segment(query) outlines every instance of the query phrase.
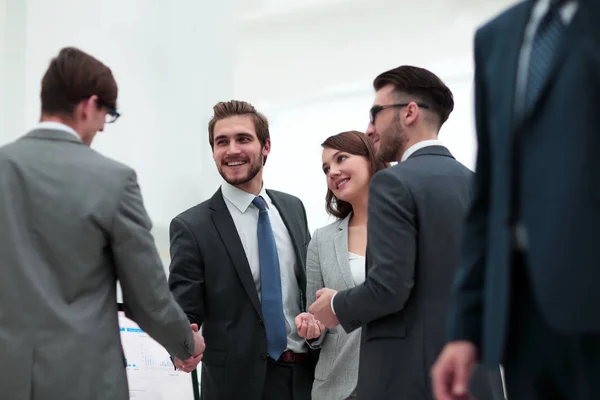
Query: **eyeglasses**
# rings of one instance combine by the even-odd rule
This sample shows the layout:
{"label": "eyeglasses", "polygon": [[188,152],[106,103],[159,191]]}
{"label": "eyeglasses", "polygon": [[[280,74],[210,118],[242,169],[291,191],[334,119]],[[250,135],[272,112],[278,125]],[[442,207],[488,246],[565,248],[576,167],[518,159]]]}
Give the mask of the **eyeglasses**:
{"label": "eyeglasses", "polygon": [[[377,114],[382,111],[389,108],[399,108],[408,106],[411,103],[402,103],[398,104],[382,105],[373,106],[370,110],[369,114],[370,122],[373,126],[374,125]],[[416,103],[419,107],[427,109],[431,108],[427,105],[422,103]]]}
{"label": "eyeglasses", "polygon": [[113,123],[120,117],[120,113],[116,111],[113,107],[107,106],[105,105],[107,112],[105,118],[105,123]]}

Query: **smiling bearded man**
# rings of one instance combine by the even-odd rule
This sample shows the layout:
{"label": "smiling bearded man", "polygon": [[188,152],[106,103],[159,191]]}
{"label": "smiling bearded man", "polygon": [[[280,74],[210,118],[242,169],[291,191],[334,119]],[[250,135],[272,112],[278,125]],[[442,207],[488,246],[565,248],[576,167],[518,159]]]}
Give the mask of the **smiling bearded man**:
{"label": "smiling bearded man", "polygon": [[169,283],[173,294],[191,321],[202,327],[207,347],[202,363],[201,389],[203,398],[219,400],[239,399],[262,400],[310,399],[315,361],[304,339],[298,336],[294,320],[306,307],[306,282],[305,267],[307,248],[310,238],[304,206],[298,198],[281,192],[265,189],[262,178],[264,165],[272,147],[267,119],[250,104],[242,101],[228,101],[214,105],[214,115],[208,125],[209,139],[217,169],[225,181],[212,198],[180,214],[171,222],[171,261]]}

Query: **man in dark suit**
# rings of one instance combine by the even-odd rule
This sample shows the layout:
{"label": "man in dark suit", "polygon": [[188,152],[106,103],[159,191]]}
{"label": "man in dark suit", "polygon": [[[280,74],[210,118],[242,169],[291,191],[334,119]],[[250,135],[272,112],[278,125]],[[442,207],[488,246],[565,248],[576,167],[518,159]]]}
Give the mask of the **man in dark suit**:
{"label": "man in dark suit", "polygon": [[600,27],[600,3],[594,0],[564,1],[539,0],[522,2],[504,12],[478,30],[475,38],[476,122],[479,146],[476,170],[474,202],[468,217],[462,266],[458,273],[451,315],[449,342],[432,372],[438,399],[454,399],[464,395],[471,366],[478,359],[491,364],[502,362],[505,368],[508,398],[513,399],[600,399],[600,319],[597,308],[600,303],[598,255],[600,228],[600,162],[598,156],[600,145]]}
{"label": "man in dark suit", "polygon": [[[267,119],[248,103],[240,101],[217,103],[209,125],[209,141],[213,150],[213,157],[224,182],[212,198],[184,212],[172,220],[170,229],[171,245],[170,287],[176,299],[192,322],[202,326],[207,348],[202,361],[201,389],[203,400],[233,400],[238,399],[263,400],[309,399],[314,375],[314,364],[305,341],[298,336],[293,318],[305,309],[305,261],[310,238],[304,206],[297,197],[264,188],[262,178],[263,167],[271,146]],[[185,365],[176,359],[178,365]]]}
{"label": "man in dark suit", "polygon": [[[348,332],[363,326],[359,373],[358,399],[379,399],[423,400],[432,398],[428,372],[444,344],[444,329],[453,276],[458,266],[463,220],[470,201],[470,181],[473,173],[457,161],[437,138],[440,128],[447,119],[454,106],[452,93],[436,75],[422,68],[402,66],[379,75],[374,82],[376,96],[367,133],[376,145],[379,157],[386,162],[398,161],[397,165],[377,173],[370,183],[368,214],[367,278],[363,285],[336,293],[330,289],[322,289],[318,294],[318,300],[309,308],[315,317],[329,327],[339,324]],[[479,399],[494,399],[489,373],[481,370]]]}

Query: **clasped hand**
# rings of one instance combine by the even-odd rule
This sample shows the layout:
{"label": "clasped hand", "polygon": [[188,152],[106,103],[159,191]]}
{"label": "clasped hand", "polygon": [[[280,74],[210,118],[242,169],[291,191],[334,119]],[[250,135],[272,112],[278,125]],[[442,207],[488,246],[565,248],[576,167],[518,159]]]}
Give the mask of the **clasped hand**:
{"label": "clasped hand", "polygon": [[174,358],[174,364],[178,371],[179,370],[188,373],[196,369],[197,366],[203,357],[203,353],[206,347],[205,342],[203,336],[199,332],[199,328],[197,324],[194,323],[190,325],[193,332],[194,340],[194,353],[195,355],[183,361],[175,357]]}
{"label": "clasped hand", "polygon": [[319,321],[315,319],[313,315],[307,312],[303,312],[295,317],[295,323],[298,331],[298,335],[303,338],[308,339],[314,339],[319,337],[325,330],[324,325]]}

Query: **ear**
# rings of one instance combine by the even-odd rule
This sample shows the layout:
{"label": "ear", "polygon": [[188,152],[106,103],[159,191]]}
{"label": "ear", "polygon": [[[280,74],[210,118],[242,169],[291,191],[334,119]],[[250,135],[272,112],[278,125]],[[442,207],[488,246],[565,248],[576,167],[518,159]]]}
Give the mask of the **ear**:
{"label": "ear", "polygon": [[271,148],[271,143],[270,138],[267,138],[265,144],[262,149],[262,153],[263,157],[265,157],[269,155]]}
{"label": "ear", "polygon": [[88,119],[92,114],[93,116],[93,112],[97,110],[98,99],[98,95],[92,95],[92,96],[86,99],[82,100],[81,104],[80,102],[81,109],[84,119]]}
{"label": "ear", "polygon": [[408,106],[405,109],[404,120],[406,125],[411,125],[415,123],[418,119],[420,116],[420,109],[416,103],[414,102],[410,102]]}

